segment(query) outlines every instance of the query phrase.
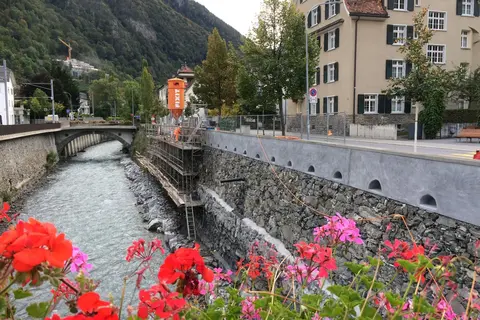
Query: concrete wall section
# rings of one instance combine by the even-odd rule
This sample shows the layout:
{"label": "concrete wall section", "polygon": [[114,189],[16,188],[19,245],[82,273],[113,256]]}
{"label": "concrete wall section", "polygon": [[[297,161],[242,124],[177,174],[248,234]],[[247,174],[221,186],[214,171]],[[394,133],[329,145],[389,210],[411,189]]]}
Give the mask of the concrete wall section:
{"label": "concrete wall section", "polygon": [[0,142],[0,193],[12,194],[29,183],[34,181],[39,178],[44,174],[47,155],[50,152],[56,152],[55,139],[53,134],[43,134],[16,139],[7,140]]}
{"label": "concrete wall section", "polygon": [[270,161],[276,165],[296,170],[314,176],[336,182],[388,198],[462,221],[480,225],[480,185],[477,180],[480,175],[480,163],[472,161],[451,160],[440,158],[405,154],[369,149],[342,146],[330,143],[291,141],[208,131],[205,135],[205,145],[217,149],[234,153],[261,161]]}

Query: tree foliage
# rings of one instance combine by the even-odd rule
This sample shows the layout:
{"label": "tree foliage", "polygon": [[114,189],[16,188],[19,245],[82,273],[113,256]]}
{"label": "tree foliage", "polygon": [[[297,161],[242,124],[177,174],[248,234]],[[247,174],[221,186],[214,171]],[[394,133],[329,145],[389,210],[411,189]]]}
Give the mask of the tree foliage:
{"label": "tree foliage", "polygon": [[216,109],[221,117],[223,105],[231,106],[236,100],[236,79],[238,68],[236,52],[231,44],[228,49],[225,41],[220,35],[217,29],[214,29],[208,40],[208,48],[206,60],[203,61],[201,66],[198,66],[195,70],[195,79],[194,92],[197,97],[211,108]]}
{"label": "tree foliage", "polygon": [[[282,106],[284,99],[299,99],[303,97],[306,90],[305,18],[301,13],[297,11],[294,4],[287,0],[264,0],[263,8],[258,18],[258,23],[241,48],[244,55],[243,64],[245,69],[240,72],[239,83],[239,92],[242,101],[252,109],[253,105],[258,104],[275,105]],[[315,72],[315,66],[318,65],[319,46],[315,38],[310,37],[308,42],[309,58],[309,76],[312,80]],[[285,126],[282,107],[280,107],[281,126],[282,134],[285,135]],[[254,90],[255,86],[262,90]]]}
{"label": "tree foliage", "polygon": [[192,0],[179,1],[171,0],[166,1],[96,0],[6,0],[0,2],[0,58],[6,59],[19,80],[29,79],[35,75],[49,70],[53,58],[65,59],[68,49],[58,41],[59,37],[73,46],[73,57],[90,63],[112,75],[118,69],[119,75],[128,74],[136,77],[141,75],[142,56],[150,62],[152,75],[155,79],[163,81],[176,71],[178,65],[186,61],[192,64],[199,64],[205,56],[207,36],[215,26],[226,39],[236,45],[240,44],[241,36],[237,31],[210,13],[206,8]]}
{"label": "tree foliage", "polygon": [[415,39],[406,39],[405,45],[400,47],[399,51],[404,54],[405,60],[412,64],[412,70],[406,77],[402,78],[391,79],[387,92],[390,96],[403,96],[408,100],[422,104],[424,109],[420,112],[420,121],[424,126],[425,135],[429,139],[435,138],[442,125],[443,115],[446,105],[446,101],[452,86],[452,80],[449,72],[439,66],[433,65],[425,53],[425,48],[433,36],[433,32],[424,23],[428,9],[424,9],[414,17],[414,27],[418,37]]}
{"label": "tree foliage", "polygon": [[480,67],[474,70],[470,71],[468,64],[462,64],[453,71],[453,80],[452,97],[463,100],[469,102],[469,108],[480,108]]}

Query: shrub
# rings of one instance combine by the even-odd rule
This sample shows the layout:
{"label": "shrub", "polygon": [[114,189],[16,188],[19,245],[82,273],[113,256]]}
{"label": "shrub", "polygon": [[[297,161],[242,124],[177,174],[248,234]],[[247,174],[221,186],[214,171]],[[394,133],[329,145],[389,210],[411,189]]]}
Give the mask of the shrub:
{"label": "shrub", "polygon": [[58,160],[57,153],[53,151],[51,151],[47,154],[46,159],[46,163],[45,165],[46,169],[50,169],[54,167]]}
{"label": "shrub", "polygon": [[445,110],[443,115],[443,119],[444,123],[472,123],[478,124],[476,123],[480,121],[480,110],[468,109],[461,109],[457,110]]}

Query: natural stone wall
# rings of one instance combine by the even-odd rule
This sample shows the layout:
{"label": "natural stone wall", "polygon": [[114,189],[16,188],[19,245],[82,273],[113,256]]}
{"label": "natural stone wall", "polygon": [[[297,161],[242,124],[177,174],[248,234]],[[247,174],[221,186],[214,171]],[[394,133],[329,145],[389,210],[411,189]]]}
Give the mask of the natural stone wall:
{"label": "natural stone wall", "polygon": [[360,115],[356,115],[355,123],[362,125],[384,125],[388,124],[407,125],[415,122],[415,114],[386,114],[370,115],[362,114]]}
{"label": "natural stone wall", "polygon": [[[251,242],[260,236],[244,233],[245,228],[239,227],[239,222],[246,218],[265,230],[269,235],[282,241],[290,251],[294,251],[293,244],[303,240],[311,242],[313,229],[326,223],[321,213],[332,215],[336,212],[357,220],[365,245],[352,247],[344,254],[343,259],[362,261],[368,255],[375,256],[381,243],[387,238],[392,239],[396,238],[410,241],[411,236],[399,216],[403,216],[417,244],[423,243],[428,239],[439,246],[438,252],[442,255],[452,254],[474,259],[474,241],[480,237],[480,227],[461,222],[377,195],[289,169],[275,166],[276,175],[267,163],[236,154],[207,147],[204,153],[203,165],[199,181],[203,188],[208,188],[217,193],[219,198],[232,208],[231,213],[212,196],[204,196],[206,203],[205,211],[204,222],[198,222],[198,230],[211,240],[213,247],[232,262],[237,257],[245,255]],[[472,272],[460,269],[457,281],[462,284],[471,283]],[[244,178],[244,182],[225,183],[221,185],[220,180]],[[391,222],[393,229],[386,234],[386,226]],[[340,277],[348,278],[349,274],[340,272]],[[305,203],[312,208],[305,207],[301,202]],[[392,215],[399,215],[395,220]]]}
{"label": "natural stone wall", "polygon": [[50,152],[56,152],[55,140],[53,134],[44,134],[40,135],[35,135],[22,138],[0,141],[0,199],[3,194],[8,195],[12,195],[18,190],[35,181],[45,173],[45,166],[47,163],[47,154]]}

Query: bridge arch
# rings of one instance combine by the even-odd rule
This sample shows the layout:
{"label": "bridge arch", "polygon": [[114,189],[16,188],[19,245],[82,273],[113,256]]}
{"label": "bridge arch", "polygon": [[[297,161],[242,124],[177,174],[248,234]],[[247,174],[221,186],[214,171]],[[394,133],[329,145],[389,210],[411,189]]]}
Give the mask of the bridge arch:
{"label": "bridge arch", "polygon": [[113,139],[120,142],[126,149],[130,149],[131,145],[133,141],[133,132],[129,131],[121,130],[106,130],[98,129],[94,128],[86,130],[84,128],[80,130],[76,130],[72,128],[73,129],[67,130],[63,130],[59,132],[55,135],[57,149],[57,153],[61,154],[67,145],[74,140],[80,137],[93,134],[97,134],[105,136]]}

